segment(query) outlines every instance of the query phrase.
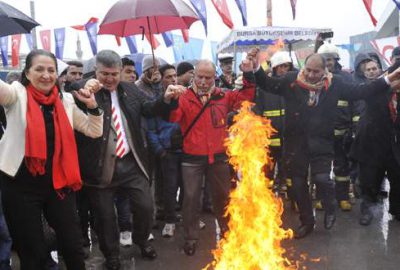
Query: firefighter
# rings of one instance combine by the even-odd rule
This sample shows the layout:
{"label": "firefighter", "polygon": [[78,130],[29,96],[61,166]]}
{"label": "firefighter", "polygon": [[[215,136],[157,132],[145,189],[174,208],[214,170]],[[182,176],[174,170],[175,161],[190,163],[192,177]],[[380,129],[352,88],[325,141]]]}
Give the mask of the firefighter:
{"label": "firefighter", "polygon": [[[281,193],[286,193],[286,189],[289,189],[291,185],[291,179],[286,177],[281,161],[282,160],[283,134],[285,107],[283,98],[280,96],[265,92],[257,88],[255,104],[256,103],[254,110],[257,114],[262,115],[271,120],[271,123],[276,132],[271,138],[271,142],[269,147],[274,164],[267,170],[267,177],[274,180],[274,189],[280,189]],[[292,60],[288,52],[282,51],[278,51],[270,59],[271,63],[272,73],[266,72],[274,77],[280,77],[284,75],[288,72],[294,70]],[[290,191],[287,190],[287,195],[290,199]],[[295,207],[294,203],[292,206]]]}
{"label": "firefighter", "polygon": [[[352,208],[349,198],[350,184],[350,162],[348,156],[348,151],[349,147],[347,147],[348,138],[351,137],[351,126],[352,122],[351,113],[351,105],[348,101],[339,99],[337,105],[337,116],[336,116],[334,133],[335,137],[334,148],[334,156],[333,169],[335,182],[336,198],[342,211],[350,211]],[[340,56],[339,58],[338,48],[334,45],[329,43],[325,43],[318,49],[318,53],[322,55],[325,59],[328,70],[332,73],[341,76],[344,81],[351,82],[352,78],[350,74],[342,70],[342,67],[339,62]],[[322,208],[320,201],[317,201],[316,206],[317,209]],[[317,200],[318,198],[318,189],[317,191]]]}

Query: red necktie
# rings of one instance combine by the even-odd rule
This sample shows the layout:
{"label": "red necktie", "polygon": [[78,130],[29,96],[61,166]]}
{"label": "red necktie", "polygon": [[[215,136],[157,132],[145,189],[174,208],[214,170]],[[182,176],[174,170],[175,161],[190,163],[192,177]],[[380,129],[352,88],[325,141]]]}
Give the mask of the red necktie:
{"label": "red necktie", "polygon": [[126,150],[124,146],[123,138],[122,129],[121,123],[115,108],[113,104],[112,107],[112,116],[113,120],[117,135],[116,153],[117,157],[121,158],[126,154]]}

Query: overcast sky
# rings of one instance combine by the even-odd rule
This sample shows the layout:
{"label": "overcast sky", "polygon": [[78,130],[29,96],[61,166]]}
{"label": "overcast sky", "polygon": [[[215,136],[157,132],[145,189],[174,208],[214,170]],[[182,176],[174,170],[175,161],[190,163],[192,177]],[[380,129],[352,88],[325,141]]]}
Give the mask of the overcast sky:
{"label": "overcast sky", "polygon": [[[348,43],[348,36],[374,30],[373,26],[361,0],[297,0],[297,17],[293,22],[289,0],[273,0],[273,26],[291,26],[325,28],[332,28],[336,34],[333,43],[338,44]],[[83,59],[92,57],[85,31],[78,32],[67,26],[85,23],[91,17],[98,17],[101,21],[106,13],[117,0],[35,0],[36,19],[42,26],[37,28],[38,31],[45,29],[52,29],[62,27],[67,27],[66,46],[63,57],[70,58],[75,58],[76,42],[77,34],[81,38],[84,51]],[[211,0],[206,0],[208,17],[208,39],[218,41],[227,35],[230,31],[222,22],[212,5]],[[266,0],[247,0],[248,20],[249,26],[261,26],[266,24]],[[116,50],[121,54],[130,53],[125,43],[119,48],[113,38],[103,36],[98,38],[98,50],[107,48]],[[227,0],[235,27],[242,27],[241,17],[234,0]],[[378,21],[387,4],[393,0],[373,0],[373,12]],[[30,0],[2,0],[30,15],[29,4]],[[200,21],[193,24],[190,30],[190,37],[206,38],[204,33],[203,26]],[[143,52],[148,52],[149,48],[146,44],[142,47],[138,38],[139,47]],[[157,53],[162,55],[168,53],[167,48],[157,49]],[[27,50],[25,40],[23,40],[21,50]]]}

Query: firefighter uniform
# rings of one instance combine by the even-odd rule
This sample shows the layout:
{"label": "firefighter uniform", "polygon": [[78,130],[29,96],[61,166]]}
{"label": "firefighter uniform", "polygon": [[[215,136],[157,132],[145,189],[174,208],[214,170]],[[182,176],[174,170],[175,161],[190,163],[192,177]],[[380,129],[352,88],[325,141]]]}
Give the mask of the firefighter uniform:
{"label": "firefighter uniform", "polygon": [[[340,208],[345,211],[351,210],[351,205],[349,200],[350,182],[350,162],[348,153],[350,148],[346,145],[349,140],[349,135],[351,138],[352,116],[352,103],[350,103],[346,100],[339,99],[337,103],[337,114],[335,119],[334,140],[334,155],[333,168],[336,194],[336,198],[339,203]],[[329,69],[333,74],[341,76],[343,81],[350,83],[353,80],[350,74],[341,70],[341,66],[338,61],[339,59],[338,49],[335,45],[327,43],[323,45],[318,49],[318,53],[325,57],[327,59],[333,59],[334,63]],[[320,208],[320,205],[317,201],[316,208]],[[318,197],[318,189],[317,191],[317,199]]]}

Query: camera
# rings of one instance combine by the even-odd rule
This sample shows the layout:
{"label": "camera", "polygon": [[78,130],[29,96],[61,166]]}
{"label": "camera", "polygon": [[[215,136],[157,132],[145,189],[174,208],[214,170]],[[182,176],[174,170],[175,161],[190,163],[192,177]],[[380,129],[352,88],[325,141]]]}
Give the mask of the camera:
{"label": "camera", "polygon": [[322,39],[324,40],[329,38],[333,38],[334,32],[332,31],[328,32],[323,32],[319,34]]}

